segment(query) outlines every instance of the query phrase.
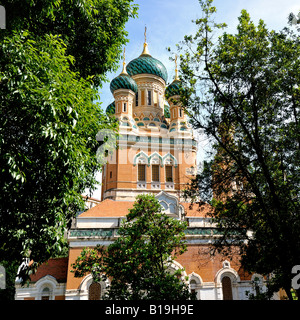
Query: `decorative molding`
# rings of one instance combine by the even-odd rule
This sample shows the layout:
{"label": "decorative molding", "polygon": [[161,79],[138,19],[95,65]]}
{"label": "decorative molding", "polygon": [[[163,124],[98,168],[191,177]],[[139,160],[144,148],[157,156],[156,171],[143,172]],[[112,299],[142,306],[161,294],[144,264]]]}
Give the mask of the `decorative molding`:
{"label": "decorative molding", "polygon": [[185,230],[185,234],[187,235],[196,236],[202,235],[200,236],[212,236],[221,235],[220,231],[217,230],[219,229],[214,228],[198,227],[196,228],[188,228]]}
{"label": "decorative molding", "polygon": [[[157,152],[155,150],[155,152],[151,154],[148,158],[148,167],[152,164],[160,164],[161,167],[163,167],[163,159],[161,155]],[[155,160],[156,156],[158,159],[158,163],[156,163],[156,158]]]}
{"label": "decorative molding", "polygon": [[113,230],[115,229],[104,229],[100,228],[102,229],[71,229],[69,232],[69,238],[72,237],[80,238],[81,237],[113,237]]}
{"label": "decorative molding", "polygon": [[115,97],[115,102],[123,101],[127,101],[132,103],[133,101],[133,97],[129,96],[117,96],[119,97]]}
{"label": "decorative molding", "polygon": [[178,167],[178,162],[177,160],[172,154],[168,153],[164,156],[163,157],[163,165],[174,165],[176,169],[177,165]]}

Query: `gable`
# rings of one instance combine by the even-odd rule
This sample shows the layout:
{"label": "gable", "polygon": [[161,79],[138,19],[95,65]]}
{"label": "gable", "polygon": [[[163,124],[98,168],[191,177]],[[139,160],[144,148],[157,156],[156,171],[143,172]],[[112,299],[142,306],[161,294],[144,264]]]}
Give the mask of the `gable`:
{"label": "gable", "polygon": [[184,210],[182,206],[179,202],[177,197],[169,194],[163,191],[156,195],[156,199],[158,200],[162,207],[163,212],[166,213],[166,214],[178,219],[181,219],[182,215],[184,212]]}

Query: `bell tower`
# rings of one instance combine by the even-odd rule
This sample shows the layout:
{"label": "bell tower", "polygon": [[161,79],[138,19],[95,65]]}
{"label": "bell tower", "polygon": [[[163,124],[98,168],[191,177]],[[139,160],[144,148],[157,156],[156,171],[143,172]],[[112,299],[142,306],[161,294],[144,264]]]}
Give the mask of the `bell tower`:
{"label": "bell tower", "polygon": [[[123,69],[121,74],[112,80],[110,87],[114,100],[107,108],[108,114],[113,114],[119,122],[119,135],[117,143],[118,147],[103,168],[102,181],[102,200],[106,199],[134,201],[136,196],[140,193],[153,193],[158,194],[164,191],[180,199],[180,192],[194,174],[192,168],[196,168],[196,142],[193,137],[192,131],[180,102],[180,81],[178,74],[176,56],[175,78],[171,84],[167,87],[167,71],[162,62],[151,56],[148,47],[145,28],[145,40],[141,55],[126,65],[124,50]],[[165,113],[165,109],[170,109],[170,115]]]}

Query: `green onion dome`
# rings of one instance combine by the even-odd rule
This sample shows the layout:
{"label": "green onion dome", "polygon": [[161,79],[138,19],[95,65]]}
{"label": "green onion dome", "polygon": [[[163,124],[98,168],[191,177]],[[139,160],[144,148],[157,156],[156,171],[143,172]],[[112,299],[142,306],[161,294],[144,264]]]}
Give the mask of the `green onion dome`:
{"label": "green onion dome", "polygon": [[130,62],[127,66],[127,71],[130,76],[133,76],[139,74],[152,74],[161,77],[166,83],[168,77],[166,67],[158,60],[152,57],[151,55],[147,54],[142,54],[142,55],[135,59]]}
{"label": "green onion dome", "polygon": [[165,93],[165,95],[167,99],[173,96],[180,95],[181,81],[179,80],[175,80],[166,88]]}
{"label": "green onion dome", "polygon": [[106,110],[106,114],[109,115],[114,115],[115,113],[115,102],[113,102],[107,106]]}
{"label": "green onion dome", "polygon": [[121,73],[121,74],[112,80],[110,84],[110,89],[113,94],[115,90],[120,89],[127,89],[131,90],[136,93],[137,93],[138,89],[136,82],[127,74],[125,73]]}

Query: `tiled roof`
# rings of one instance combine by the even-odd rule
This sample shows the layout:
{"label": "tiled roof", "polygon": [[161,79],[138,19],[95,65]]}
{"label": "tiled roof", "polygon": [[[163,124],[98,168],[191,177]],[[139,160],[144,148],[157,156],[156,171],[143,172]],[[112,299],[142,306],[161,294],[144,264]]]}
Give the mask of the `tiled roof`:
{"label": "tiled roof", "polygon": [[130,76],[133,76],[139,74],[151,74],[156,75],[160,77],[166,82],[168,77],[167,71],[163,63],[149,55],[141,55],[141,56],[129,62],[127,66],[127,71]]}
{"label": "tiled roof", "polygon": [[207,217],[207,215],[209,212],[211,208],[212,207],[208,204],[204,203],[201,204],[197,203],[192,204],[190,203],[185,203],[181,202],[181,203],[184,207],[186,216],[189,217]]}
{"label": "tiled roof", "polygon": [[57,282],[62,283],[66,282],[67,278],[68,261],[68,257],[63,257],[65,258],[54,258],[50,259],[46,262],[39,266],[35,274],[31,275],[30,279],[31,279],[32,282],[37,282],[37,281],[45,276],[49,275],[54,277],[57,281]]}
{"label": "tiled roof", "polygon": [[[79,218],[84,217],[123,217],[127,215],[129,211],[129,209],[133,208],[134,201],[117,201],[109,199],[106,199],[100,203],[92,208],[86,211],[79,215]],[[184,203],[180,203],[184,206],[186,217],[205,217],[209,211],[210,205],[206,204],[200,206],[196,203],[192,205],[189,203]]]}
{"label": "tiled roof", "polygon": [[105,199],[100,203],[92,208],[86,211],[79,215],[79,218],[84,217],[122,217],[127,215],[129,209],[133,208],[133,205],[134,201],[117,201],[109,199]]}

